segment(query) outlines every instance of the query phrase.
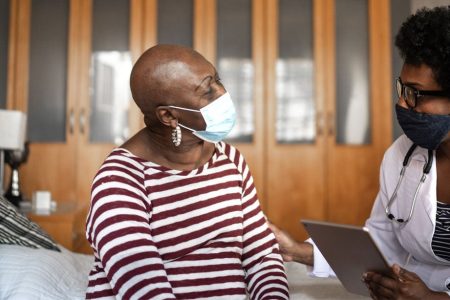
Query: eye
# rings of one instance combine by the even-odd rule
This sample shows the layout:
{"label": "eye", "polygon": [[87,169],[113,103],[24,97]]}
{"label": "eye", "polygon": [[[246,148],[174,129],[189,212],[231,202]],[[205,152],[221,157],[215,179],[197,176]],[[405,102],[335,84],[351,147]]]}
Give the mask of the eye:
{"label": "eye", "polygon": [[202,95],[207,95],[213,92],[211,85],[215,80],[216,79],[212,76],[209,76],[203,80],[199,87]]}

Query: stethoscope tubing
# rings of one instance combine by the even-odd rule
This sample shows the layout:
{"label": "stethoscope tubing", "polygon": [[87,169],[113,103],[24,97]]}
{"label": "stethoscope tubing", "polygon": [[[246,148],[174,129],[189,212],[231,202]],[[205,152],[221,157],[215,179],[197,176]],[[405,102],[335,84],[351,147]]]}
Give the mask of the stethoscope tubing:
{"label": "stethoscope tubing", "polygon": [[414,195],[411,207],[407,219],[397,218],[391,213],[390,209],[392,204],[397,197],[397,193],[400,186],[403,180],[406,169],[408,167],[410,159],[413,153],[417,146],[415,143],[409,149],[404,158],[402,168],[400,172],[400,176],[393,193],[390,198],[387,204],[385,211],[387,217],[391,220],[403,225],[407,223],[412,217],[419,192],[422,185],[425,181],[431,169],[433,161],[433,150],[428,150],[428,160],[424,166],[422,176],[416,189]]}

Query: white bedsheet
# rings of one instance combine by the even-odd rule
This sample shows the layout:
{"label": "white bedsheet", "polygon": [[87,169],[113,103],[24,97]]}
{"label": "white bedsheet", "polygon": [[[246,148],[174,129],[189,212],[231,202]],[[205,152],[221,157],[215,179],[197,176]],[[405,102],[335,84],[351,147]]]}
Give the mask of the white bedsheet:
{"label": "white bedsheet", "polygon": [[[43,249],[33,249],[19,246],[5,245],[0,245],[0,299],[23,300],[32,300],[36,299],[49,300],[84,299],[88,280],[88,275],[93,263],[93,256],[74,253],[60,246],[62,253]],[[339,299],[368,299],[368,298],[348,293],[340,283],[338,279],[332,278],[312,278],[307,275],[305,266],[295,263],[285,263],[289,282],[291,300],[328,299],[332,300]]]}
{"label": "white bedsheet", "polygon": [[74,253],[59,245],[61,252],[57,252],[44,249],[33,249],[20,246],[6,245],[0,245],[0,299],[28,300],[39,299],[45,300],[62,299],[84,299],[88,280],[88,275],[93,263],[93,256]]}

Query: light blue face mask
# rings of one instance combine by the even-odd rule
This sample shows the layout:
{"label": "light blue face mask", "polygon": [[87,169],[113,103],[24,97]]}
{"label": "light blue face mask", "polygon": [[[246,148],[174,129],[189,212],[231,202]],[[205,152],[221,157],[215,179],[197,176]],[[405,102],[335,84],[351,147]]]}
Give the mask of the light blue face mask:
{"label": "light blue face mask", "polygon": [[193,134],[199,138],[208,142],[215,143],[222,141],[230,132],[234,126],[236,119],[236,112],[230,94],[227,92],[209,104],[198,110],[191,109],[175,106],[169,106],[169,107],[188,111],[199,112],[201,113],[206,124],[205,130],[199,131],[193,129],[179,123],[180,126],[193,132]]}

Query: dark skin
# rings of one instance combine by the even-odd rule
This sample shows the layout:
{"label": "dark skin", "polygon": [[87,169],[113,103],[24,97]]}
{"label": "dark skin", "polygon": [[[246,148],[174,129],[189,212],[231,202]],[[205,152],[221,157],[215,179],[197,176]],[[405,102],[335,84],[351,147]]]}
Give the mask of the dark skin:
{"label": "dark skin", "polygon": [[121,146],[139,157],[174,170],[193,170],[205,164],[212,156],[214,152],[214,144],[206,142],[193,135],[191,131],[182,128],[182,141],[179,147],[175,147],[171,138],[173,129],[180,123],[196,130],[204,130],[206,125],[200,112],[193,112],[167,107],[171,105],[198,110],[224,94],[225,90],[219,79],[215,68],[202,56],[191,49],[179,46],[165,45],[158,45],[146,51],[136,63],[133,69],[130,81],[133,97],[144,115],[147,126]]}
{"label": "dark skin", "polygon": [[[450,186],[448,183],[448,179],[450,176],[450,132],[436,150],[437,180],[437,200],[444,203],[450,204]],[[442,89],[434,79],[432,69],[425,65],[415,66],[405,64],[402,69],[401,76],[400,75],[402,82],[419,90],[434,90],[438,91]],[[415,109],[417,112],[430,114],[443,115],[450,115],[450,102],[448,98],[440,98],[429,96],[419,97],[419,102]],[[408,108],[406,102],[401,98],[398,103],[403,107]]]}
{"label": "dark skin", "polygon": [[[392,268],[394,274],[393,278],[370,272],[364,274],[364,280],[371,292],[372,298],[379,299],[450,299],[449,294],[431,291],[415,273],[406,270],[395,264]],[[447,135],[439,146],[436,152],[437,182],[437,198],[439,202],[450,203],[450,187],[447,180],[450,176],[450,134]],[[403,83],[419,90],[429,90],[438,91],[442,89],[435,80],[433,74],[432,69],[426,65],[416,66],[405,64],[402,69],[400,77]],[[425,96],[419,98],[415,111],[422,113],[442,115],[450,115],[450,102],[448,98],[440,98],[429,96]],[[398,104],[408,109],[408,107],[404,99],[400,97]]]}
{"label": "dark skin", "polygon": [[448,299],[450,298],[446,293],[431,291],[419,277],[414,273],[402,268],[395,263],[392,267],[393,274],[392,278],[380,275],[376,273],[370,272],[364,274],[363,278],[371,293],[371,297],[378,300],[387,299],[409,300],[416,299],[418,300],[423,299],[431,300]]}
{"label": "dark skin", "polygon": [[313,266],[314,262],[313,251],[313,247],[310,243],[306,242],[298,242],[293,239],[290,235],[283,231],[279,229],[273,224],[269,224],[270,229],[272,230],[279,244],[280,248],[280,252],[284,261],[289,262],[296,262],[310,266]]}
{"label": "dark skin", "polygon": [[[419,277],[416,273],[410,272],[396,264],[392,265],[392,277],[384,276],[380,274],[372,272],[368,272],[363,275],[363,279],[371,292],[372,298],[381,300],[388,299],[450,299],[447,293],[431,291]],[[312,266],[314,262],[313,251],[312,245],[306,242],[297,242],[286,233],[273,225],[270,225],[280,246],[281,253],[285,261],[293,261]],[[450,178],[450,132],[443,140],[436,151],[437,184],[437,188],[436,192],[438,201],[450,204],[450,186],[447,179]],[[436,82],[431,68],[425,65],[416,66],[405,64],[402,69],[400,77],[402,82],[419,90],[423,90],[438,91],[443,89]],[[446,98],[440,98],[429,96],[419,97],[418,105],[415,108],[416,111],[422,113],[444,115],[450,115],[450,99]],[[400,98],[398,104],[408,109],[408,107],[404,99]]]}

